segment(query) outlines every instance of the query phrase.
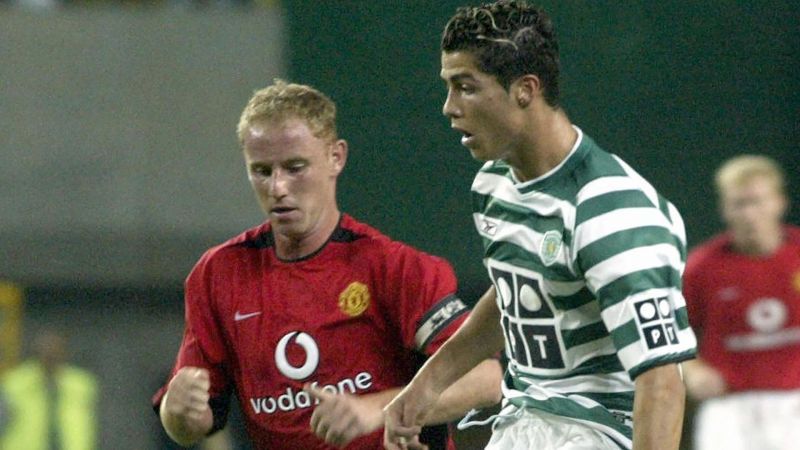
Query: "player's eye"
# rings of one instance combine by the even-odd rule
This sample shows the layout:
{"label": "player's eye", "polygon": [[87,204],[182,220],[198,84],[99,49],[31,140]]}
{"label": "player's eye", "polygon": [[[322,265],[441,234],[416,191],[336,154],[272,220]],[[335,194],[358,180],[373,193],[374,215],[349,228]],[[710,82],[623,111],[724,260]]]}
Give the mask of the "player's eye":
{"label": "player's eye", "polygon": [[260,177],[267,177],[271,176],[272,172],[271,168],[266,166],[254,166],[252,167],[251,168],[251,172],[255,175],[259,176]]}
{"label": "player's eye", "polygon": [[475,90],[474,86],[467,84],[459,84],[458,87],[459,90],[466,94],[471,94],[475,92]]}
{"label": "player's eye", "polygon": [[291,165],[287,167],[287,172],[291,174],[297,174],[301,172],[306,166],[306,164],[302,163],[297,163]]}

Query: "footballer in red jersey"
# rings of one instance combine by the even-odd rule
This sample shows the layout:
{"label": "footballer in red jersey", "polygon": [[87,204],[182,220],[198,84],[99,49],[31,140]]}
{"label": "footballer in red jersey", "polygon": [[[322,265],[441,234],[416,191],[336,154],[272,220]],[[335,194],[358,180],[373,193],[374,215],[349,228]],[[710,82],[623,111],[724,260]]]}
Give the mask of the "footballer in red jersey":
{"label": "footballer in red jersey", "polygon": [[[251,184],[268,220],[204,254],[185,282],[186,328],[170,381],[152,399],[167,433],[180,444],[190,444],[225,425],[229,396],[236,395],[243,410],[248,433],[256,449],[374,449],[382,447],[382,409],[412,377],[422,361],[452,334],[468,315],[466,306],[456,295],[456,279],[448,262],[392,240],[338,210],[335,193],[336,180],[346,161],[347,145],[335,132],[335,105],[323,94],[311,87],[280,82],[255,93],[243,112],[238,131]],[[501,373],[499,362],[489,359],[449,388],[445,399],[437,405],[426,424],[441,424],[454,419],[471,409],[499,401]],[[425,443],[432,449],[453,447],[444,433]],[[417,448],[420,444],[414,440],[408,448]]]}
{"label": "footballer in red jersey", "polygon": [[717,180],[723,215],[729,230],[694,250],[689,256],[684,279],[684,291],[693,328],[699,332],[699,359],[686,365],[686,380],[689,394],[704,402],[698,415],[696,445],[699,449],[796,448],[800,426],[800,309],[800,228],[783,224],[782,219],[787,205],[780,168],[772,161],[762,156],[742,156],[729,161],[719,170]]}

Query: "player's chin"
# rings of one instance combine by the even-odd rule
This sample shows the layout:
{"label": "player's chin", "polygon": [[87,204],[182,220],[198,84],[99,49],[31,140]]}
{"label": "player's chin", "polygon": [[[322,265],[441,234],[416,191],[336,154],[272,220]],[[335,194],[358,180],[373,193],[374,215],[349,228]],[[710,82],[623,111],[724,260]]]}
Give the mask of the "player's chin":
{"label": "player's chin", "polygon": [[482,148],[477,146],[469,147],[471,155],[476,161],[484,162],[496,159],[491,157],[491,155]]}

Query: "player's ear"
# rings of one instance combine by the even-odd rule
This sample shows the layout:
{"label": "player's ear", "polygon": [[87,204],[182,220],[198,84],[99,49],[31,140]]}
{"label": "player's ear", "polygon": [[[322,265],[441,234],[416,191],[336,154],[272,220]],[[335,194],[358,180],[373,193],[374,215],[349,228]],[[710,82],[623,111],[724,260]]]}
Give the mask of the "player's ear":
{"label": "player's ear", "polygon": [[339,175],[342,171],[346,163],[348,152],[348,145],[346,141],[342,139],[337,139],[331,146],[331,150],[329,156],[332,169],[335,175]]}
{"label": "player's ear", "polygon": [[513,95],[516,102],[521,108],[525,108],[529,106],[534,99],[534,98],[543,96],[541,79],[537,75],[531,74],[526,74],[515,80],[510,87],[511,94]]}

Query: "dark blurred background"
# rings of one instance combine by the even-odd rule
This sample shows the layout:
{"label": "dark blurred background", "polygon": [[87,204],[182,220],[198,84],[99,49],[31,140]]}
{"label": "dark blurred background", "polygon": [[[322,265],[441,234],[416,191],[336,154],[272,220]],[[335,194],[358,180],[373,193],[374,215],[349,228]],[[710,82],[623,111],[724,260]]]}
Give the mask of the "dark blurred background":
{"label": "dark blurred background", "polygon": [[[440,111],[445,92],[439,73],[438,41],[443,25],[461,1],[250,1],[74,2],[0,0],[0,277],[25,289],[21,318],[16,320],[14,301],[0,302],[0,342],[21,351],[6,351],[0,368],[26,356],[31,335],[53,325],[70,335],[72,360],[95,373],[100,383],[100,449],[163,449],[157,419],[149,410],[149,397],[169,373],[182,331],[181,281],[205,249],[263,220],[247,184],[234,132],[241,109],[253,91],[280,77],[317,86],[338,103],[340,134],[350,142],[351,156],[339,186],[342,209],[394,237],[451,260],[458,272],[463,298],[473,300],[489,285],[481,264],[481,246],[472,226],[468,190],[477,167]],[[792,201],[800,200],[800,3],[791,1],[641,1],[541,1],[555,21],[561,48],[563,105],[574,122],[606,149],[621,156],[678,206],[684,217],[691,246],[719,231],[712,174],[721,161],[742,152],[770,154],[786,168]],[[800,224],[800,211],[794,207],[788,220]]]}

